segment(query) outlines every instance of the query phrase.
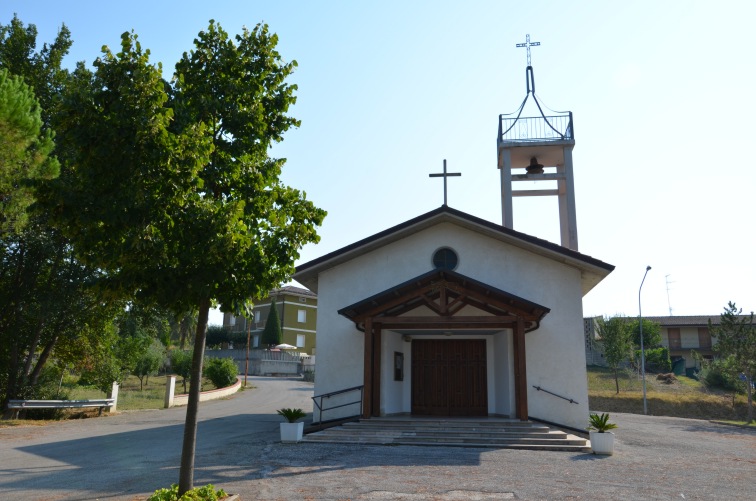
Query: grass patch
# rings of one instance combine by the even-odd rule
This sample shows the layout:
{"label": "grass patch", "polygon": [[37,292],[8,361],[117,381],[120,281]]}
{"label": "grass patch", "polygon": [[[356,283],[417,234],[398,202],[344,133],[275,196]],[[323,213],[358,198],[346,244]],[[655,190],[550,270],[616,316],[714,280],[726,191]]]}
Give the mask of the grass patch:
{"label": "grass patch", "polygon": [[721,424],[733,425],[743,427],[753,428],[756,429],[756,421],[754,421],[749,424],[748,424],[744,421],[722,420],[715,420],[714,422]]}
{"label": "grass patch", "polygon": [[[123,381],[119,390],[117,408],[119,410],[135,410],[160,409],[164,407],[164,403],[166,383],[166,378],[162,376],[151,377],[145,381],[144,387],[140,390],[140,383],[138,377],[130,376]],[[71,400],[107,398],[104,393],[93,387],[85,387],[72,384],[67,390]],[[202,390],[207,391],[216,389],[209,379],[203,377]],[[176,380],[176,395],[184,392],[180,377]]]}
{"label": "grass patch", "polygon": [[[701,382],[685,376],[678,376],[678,380],[669,385],[656,380],[656,374],[647,373],[646,378],[648,414],[655,415],[714,420],[745,420],[747,413],[747,396],[737,394],[734,399],[731,393],[709,388]],[[621,371],[619,379],[620,393],[616,393],[613,370],[592,366],[588,368],[589,409],[607,412],[615,412],[643,414],[642,381],[638,375],[630,371]]]}

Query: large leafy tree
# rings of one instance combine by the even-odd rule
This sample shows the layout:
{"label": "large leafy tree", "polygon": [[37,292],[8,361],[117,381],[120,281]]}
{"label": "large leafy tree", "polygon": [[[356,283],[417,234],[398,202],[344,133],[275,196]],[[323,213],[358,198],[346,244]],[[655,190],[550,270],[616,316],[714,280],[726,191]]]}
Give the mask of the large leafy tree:
{"label": "large leafy tree", "polygon": [[[95,362],[97,351],[109,348],[102,338],[114,316],[123,304],[105,297],[91,286],[101,281],[103,271],[78,261],[71,245],[62,233],[49,223],[47,215],[31,210],[26,226],[16,226],[15,232],[0,232],[0,403],[4,409],[8,399],[35,396],[45,367],[52,362],[79,368],[88,368]],[[50,146],[49,141],[62,90],[68,80],[68,72],[61,68],[61,61],[71,45],[70,34],[64,25],[51,45],[46,44],[37,52],[36,29],[33,24],[26,26],[15,16],[10,24],[0,26],[0,68],[19,78],[30,88],[39,104],[32,126],[38,133],[39,142],[28,150],[22,168],[31,167],[33,161],[50,162],[50,157],[43,159],[43,154]],[[20,175],[28,181],[35,177],[32,170]],[[45,176],[52,174],[51,164],[43,165]],[[11,135],[2,132],[4,146]],[[6,163],[0,169],[4,173],[10,164]]]}
{"label": "large leafy tree", "polygon": [[48,228],[40,231],[34,219],[25,230],[12,238],[0,238],[0,391],[3,407],[13,398],[32,398],[42,370],[51,359],[80,368],[89,364],[97,351],[105,346],[98,341],[119,308],[118,302],[107,302],[91,285],[100,279],[101,273],[75,259],[70,244],[58,233]]}
{"label": "large leafy tree", "polygon": [[714,348],[718,354],[726,360],[726,364],[744,377],[747,389],[748,405],[747,422],[751,423],[754,419],[753,404],[753,387],[756,376],[756,327],[754,323],[754,312],[749,315],[742,315],[742,309],[737,308],[736,303],[729,302],[720,317],[720,324],[714,327],[709,320],[709,329],[713,338],[717,341]]}
{"label": "large leafy tree", "polygon": [[620,364],[628,360],[631,356],[633,347],[632,332],[626,318],[618,316],[610,318],[599,318],[597,321],[597,329],[600,340],[608,366],[614,370],[614,375],[617,395],[619,393],[618,372]]}
{"label": "large leafy tree", "polygon": [[304,194],[279,182],[283,159],[268,158],[269,146],[283,138],[283,132],[299,123],[287,115],[296,87],[285,82],[295,65],[283,62],[275,49],[278,40],[263,24],[232,39],[212,20],[208,29],[197,36],[194,49],[178,62],[172,90],[162,79],[160,66],[149,63],[149,51],[142,50],[134,34],[125,33],[118,54],[106,49],[90,74],[80,66],[64,105],[64,125],[59,131],[70,149],[69,171],[63,180],[55,184],[48,202],[59,223],[66,228],[83,260],[107,271],[110,291],[131,293],[180,313],[196,308],[198,312],[179,484],[181,494],[192,488],[200,385],[208,314],[214,301],[225,311],[241,312],[250,297],[259,297],[289,277],[301,246],[318,240],[316,229],[326,214],[304,198]]}

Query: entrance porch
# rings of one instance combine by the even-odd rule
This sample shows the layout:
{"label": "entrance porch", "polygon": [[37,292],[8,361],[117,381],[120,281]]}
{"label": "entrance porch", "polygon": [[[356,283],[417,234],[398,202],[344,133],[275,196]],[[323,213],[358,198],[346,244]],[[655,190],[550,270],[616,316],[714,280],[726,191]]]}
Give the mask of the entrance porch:
{"label": "entrance porch", "polygon": [[511,416],[523,421],[528,419],[525,333],[536,330],[549,309],[452,271],[437,269],[340,310],[340,314],[355,322],[356,328],[364,333],[364,386],[362,412],[364,418],[400,413],[447,416]]}

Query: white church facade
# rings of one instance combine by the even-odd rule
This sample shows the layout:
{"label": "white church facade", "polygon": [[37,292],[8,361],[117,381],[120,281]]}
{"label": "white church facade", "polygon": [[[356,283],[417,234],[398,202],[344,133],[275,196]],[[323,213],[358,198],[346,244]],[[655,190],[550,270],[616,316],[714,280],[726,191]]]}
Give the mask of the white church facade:
{"label": "white church facade", "polygon": [[[560,246],[444,206],[298,267],[294,278],[318,294],[319,306],[315,395],[321,395],[352,387],[364,386],[361,403],[335,409],[322,417],[316,407],[314,421],[329,420],[362,412],[363,417],[401,414],[455,416],[504,416],[526,420],[530,417],[583,429],[589,413],[583,332],[582,297],[614,268],[610,265]],[[333,405],[354,399],[354,395],[334,396]],[[567,398],[559,398],[536,387]]]}
{"label": "white church facade", "polygon": [[[530,95],[538,106],[532,66],[526,69],[528,95],[517,113],[499,118],[498,151],[502,201],[502,225],[451,208],[445,203],[441,207],[297,267],[294,279],[318,295],[316,397],[313,422],[325,422],[358,415],[366,418],[395,415],[430,416],[499,416],[522,420],[535,419],[584,430],[589,416],[582,298],[613,270],[613,266],[578,252],[572,154],[575,143],[572,113],[524,118],[521,113]],[[516,231],[513,227],[513,197],[558,196],[561,245]],[[551,190],[513,190],[516,181],[548,181]]]}

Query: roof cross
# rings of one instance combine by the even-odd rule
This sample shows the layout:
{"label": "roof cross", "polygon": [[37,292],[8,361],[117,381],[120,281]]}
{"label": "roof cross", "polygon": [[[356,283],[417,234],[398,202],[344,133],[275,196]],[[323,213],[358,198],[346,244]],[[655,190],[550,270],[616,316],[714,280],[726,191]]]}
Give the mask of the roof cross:
{"label": "roof cross", "polygon": [[527,51],[527,66],[530,67],[531,65],[531,54],[530,47],[533,46],[540,46],[540,42],[530,42],[530,36],[528,33],[526,36],[526,42],[524,43],[520,43],[516,44],[516,47],[526,47]]}
{"label": "roof cross", "polygon": [[461,176],[461,173],[447,173],[447,169],[446,159],[443,160],[443,173],[433,173],[429,174],[429,177],[443,177],[444,183],[444,206],[448,205],[447,204],[447,178],[453,176]]}

